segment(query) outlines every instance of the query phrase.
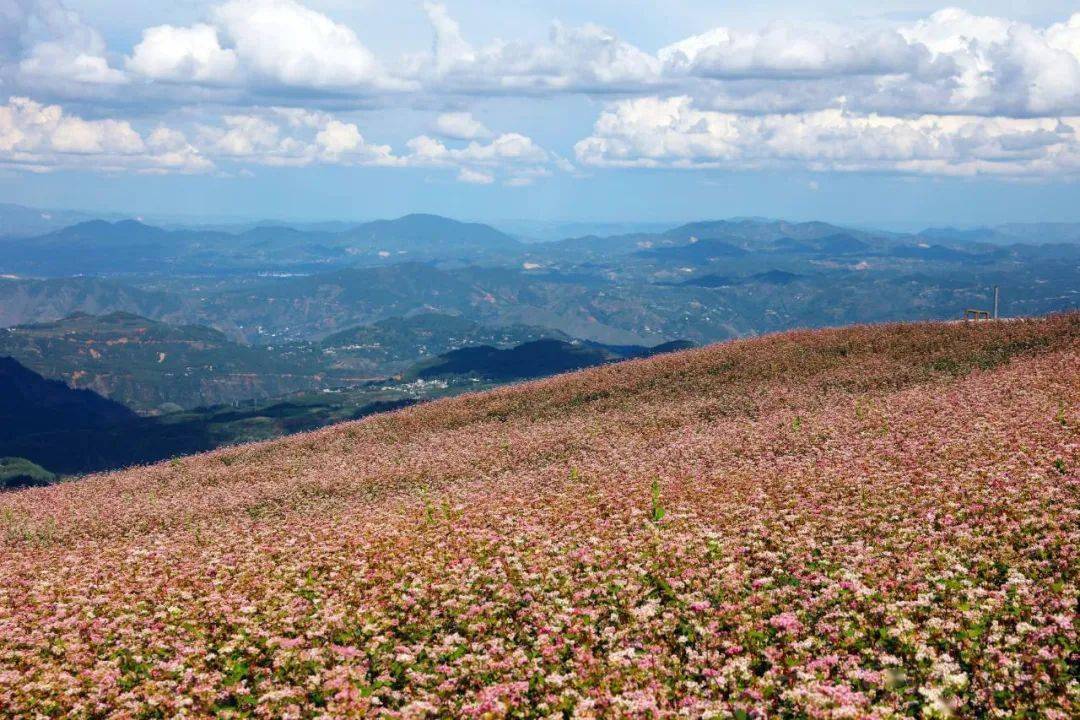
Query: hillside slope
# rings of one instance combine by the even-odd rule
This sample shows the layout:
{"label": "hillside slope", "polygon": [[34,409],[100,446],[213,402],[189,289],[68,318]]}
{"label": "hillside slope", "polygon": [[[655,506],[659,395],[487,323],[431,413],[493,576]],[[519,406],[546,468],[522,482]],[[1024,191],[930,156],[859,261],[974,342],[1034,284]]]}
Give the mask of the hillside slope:
{"label": "hillside slope", "polygon": [[1040,320],[1005,323],[885,326],[792,333],[624,363],[413,408],[296,437],[0,497],[0,706],[16,716],[364,716],[794,717],[1005,716],[1075,717],[1079,710],[1076,617],[1080,554],[1080,313]]}
{"label": "hillside slope", "polygon": [[102,397],[91,391],[73,389],[61,382],[47,379],[27,368],[11,357],[0,356],[0,442],[27,433],[101,427],[133,420],[136,416],[125,406]]}
{"label": "hillside slope", "polygon": [[166,405],[177,405],[185,409],[268,398],[363,380],[364,375],[331,369],[320,349],[304,344],[282,345],[272,348],[235,343],[220,332],[205,326],[167,324],[129,313],[117,312],[98,316],[78,313],[53,322],[28,324],[0,330],[0,355],[9,355],[41,375],[62,380],[73,387],[92,390],[142,413],[153,413]]}

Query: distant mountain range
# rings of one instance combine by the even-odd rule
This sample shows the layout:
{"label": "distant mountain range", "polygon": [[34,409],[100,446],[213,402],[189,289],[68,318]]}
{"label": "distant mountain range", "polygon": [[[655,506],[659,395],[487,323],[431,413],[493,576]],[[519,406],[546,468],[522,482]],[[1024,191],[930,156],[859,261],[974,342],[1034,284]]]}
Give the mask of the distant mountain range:
{"label": "distant mountain range", "polygon": [[680,337],[698,344],[794,328],[872,322],[958,318],[966,308],[991,309],[994,286],[1000,286],[1002,315],[1035,315],[1075,308],[1080,301],[1080,242],[1014,243],[1002,238],[1066,240],[1067,225],[1001,226],[990,233],[940,229],[913,236],[820,223],[748,218],[702,221],[662,230],[634,227],[631,233],[526,243],[488,225],[414,214],[394,220],[295,227],[264,223],[225,227],[157,227],[134,220],[88,220],[28,237],[0,239],[0,351],[47,377],[97,391],[146,415],[235,403],[261,404],[286,395],[354,387],[368,380],[408,372],[414,365],[463,348],[489,345],[491,368],[504,361],[503,351],[541,339],[571,343],[574,349],[542,366],[545,372],[572,366],[600,347],[651,347]]}
{"label": "distant mountain range", "polygon": [[79,223],[97,219],[121,219],[110,214],[97,214],[68,210],[58,210],[33,208],[9,203],[0,203],[0,237],[18,238],[33,237]]}
{"label": "distant mountain range", "polygon": [[460,222],[436,216],[416,214],[394,220],[369,222],[342,231],[300,230],[285,226],[259,226],[237,233],[200,229],[167,230],[132,220],[113,222],[90,220],[34,237],[0,238],[0,272],[45,276],[188,273],[197,272],[215,274],[285,270],[308,272],[334,267],[431,259],[469,261],[502,259],[520,254],[521,246],[513,237],[485,225]]}
{"label": "distant mountain range", "polygon": [[664,234],[669,237],[686,241],[696,238],[700,240],[737,238],[751,245],[765,245],[782,240],[811,241],[843,235],[856,237],[861,240],[882,239],[896,239],[896,234],[881,231],[873,232],[854,230],[823,222],[808,222],[794,223],[778,220],[756,219],[699,221],[668,230]]}
{"label": "distant mountain range", "polygon": [[812,222],[743,218],[688,223],[677,227],[609,226],[616,233],[528,243],[491,226],[426,215],[351,224],[324,223],[293,226],[264,222],[203,227],[157,226],[130,219],[63,217],[0,205],[0,354],[16,359],[28,388],[47,378],[87,390],[122,416],[85,427],[21,426],[19,443],[0,447],[0,457],[22,457],[62,474],[142,462],[229,443],[274,437],[442,395],[675,349],[673,338],[700,344],[800,327],[957,318],[967,308],[991,309],[994,286],[1000,288],[1003,316],[1040,315],[1080,306],[1080,247],[1069,224],[1015,225],[973,230],[934,229],[907,235]]}
{"label": "distant mountain range", "polygon": [[951,242],[976,243],[987,243],[1005,245],[1020,243],[1055,244],[1080,244],[1080,223],[1010,223],[995,226],[960,229],[948,227],[928,228],[920,232],[919,236],[932,240]]}
{"label": "distant mountain range", "polygon": [[[112,278],[0,279],[0,326],[54,321],[76,312],[98,315],[122,311],[177,325],[204,325],[224,332],[231,341],[280,347],[299,341],[315,342],[354,327],[424,313],[453,315],[486,327],[520,325],[609,344],[653,344],[680,337],[700,343],[763,332],[840,323],[956,317],[967,307],[988,305],[994,284],[1002,287],[1003,313],[1038,314],[1075,307],[1080,289],[1080,245],[946,246],[939,243],[904,244],[853,253],[850,246],[811,248],[784,245],[725,255],[694,250],[701,242],[680,245],[675,259],[641,253],[635,244],[629,253],[529,266],[442,266],[430,263],[395,263],[306,274],[211,276],[134,276],[121,280]],[[697,282],[714,275],[718,282]]]}
{"label": "distant mountain range", "polygon": [[300,229],[286,225],[258,224],[222,229],[218,227],[165,229],[130,219],[116,221],[90,219],[63,225],[60,221],[85,217],[77,213],[58,214],[0,205],[0,274],[58,277],[78,275],[159,275],[189,273],[224,276],[239,273],[318,273],[333,269],[416,261],[463,265],[540,266],[636,253],[658,260],[706,260],[737,255],[740,250],[841,255],[885,251],[896,246],[1040,243],[1080,243],[1080,224],[1015,224],[969,230],[933,227],[915,235],[853,229],[822,222],[791,222],[757,219],[700,221],[669,229],[600,237],[594,235],[556,241],[522,243],[510,234],[481,223],[465,223],[434,215],[419,214],[352,225],[335,223],[305,224]]}

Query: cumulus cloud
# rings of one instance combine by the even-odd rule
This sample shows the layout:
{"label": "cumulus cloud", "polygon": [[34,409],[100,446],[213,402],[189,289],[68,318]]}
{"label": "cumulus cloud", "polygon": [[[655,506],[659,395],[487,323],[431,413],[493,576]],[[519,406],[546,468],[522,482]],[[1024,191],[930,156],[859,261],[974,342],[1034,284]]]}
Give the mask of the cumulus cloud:
{"label": "cumulus cloud", "polygon": [[75,85],[115,85],[124,83],[127,79],[122,72],[110,66],[106,56],[106,45],[100,33],[85,23],[78,14],[68,9],[58,0],[5,0],[0,6],[0,17],[3,21],[0,32],[0,73],[19,84],[60,89]]}
{"label": "cumulus cloud", "polygon": [[[134,47],[109,53],[101,34],[56,0],[0,0],[0,84],[10,95],[78,101],[92,116],[107,117],[141,102],[146,115],[209,100],[229,108],[221,118],[186,128],[181,143],[167,129],[139,132],[144,164],[168,151],[181,169],[212,159],[239,164],[311,165],[320,163],[447,168],[465,182],[498,181],[521,186],[554,171],[574,172],[567,160],[517,133],[493,133],[469,111],[443,113],[432,121],[428,134],[411,139],[396,154],[390,146],[369,141],[356,122],[310,110],[392,105],[468,107],[480,97],[582,94],[615,101],[600,117],[591,136],[576,145],[577,157],[586,164],[687,166],[795,163],[833,169],[884,169],[908,172],[1037,174],[1074,171],[1076,117],[1080,117],[1080,13],[1046,27],[949,8],[915,21],[887,23],[874,27],[777,22],[760,29],[707,28],[654,52],[644,51],[608,28],[554,23],[546,40],[501,39],[474,44],[444,4],[428,0],[422,7],[435,36],[431,51],[383,62],[363,42],[363,23],[351,27],[296,0],[218,0],[199,22],[188,26],[158,25],[145,29]],[[102,125],[82,130],[66,115],[65,137],[76,143],[120,132]],[[265,108],[283,104],[302,105],[304,109]]]}
{"label": "cumulus cloud", "polygon": [[507,183],[513,185],[527,184],[536,178],[552,175],[551,168],[566,170],[568,165],[563,159],[539,146],[529,137],[516,133],[503,133],[486,143],[474,141],[460,147],[449,147],[441,141],[426,135],[417,136],[405,143],[409,152],[402,160],[404,164],[414,167],[450,167],[459,169],[458,179],[463,182],[486,184],[495,180],[494,171],[499,170],[507,175]]}
{"label": "cumulus cloud", "polygon": [[214,16],[234,43],[238,54],[252,71],[261,77],[293,86],[341,87],[381,84],[382,73],[374,56],[360,41],[353,30],[292,0],[233,0],[215,9]]}
{"label": "cumulus cloud", "polygon": [[[23,90],[83,87],[91,100],[105,97],[102,88],[142,79],[140,86],[170,83],[169,93],[145,91],[153,101],[180,103],[201,97],[199,87],[227,86],[232,94],[215,96],[238,105],[262,103],[252,99],[304,90],[310,103],[331,103],[358,96],[372,98],[396,93],[465,95],[578,93],[648,96],[659,92],[692,95],[701,106],[724,111],[763,113],[843,107],[864,112],[996,115],[1020,117],[1080,114],[1080,13],[1046,27],[946,8],[921,20],[868,29],[838,25],[773,23],[755,32],[724,27],[706,29],[652,54],[598,25],[568,26],[555,22],[546,41],[500,40],[474,45],[444,4],[427,1],[423,6],[434,35],[432,51],[384,65],[363,42],[359,31],[295,0],[227,0],[209,9],[203,21],[186,27],[162,25],[147,28],[125,58],[122,70],[111,65],[102,35],[57,0],[6,0],[0,7],[0,78],[10,87]],[[195,86],[187,94],[176,87],[186,83]],[[128,94],[112,93],[114,98],[130,101]]]}
{"label": "cumulus cloud", "polygon": [[[533,95],[563,93],[640,96],[662,93],[691,95],[700,106],[723,111],[754,113],[791,112],[838,108],[897,115],[921,113],[1024,117],[1080,114],[1080,14],[1045,27],[948,8],[916,21],[867,29],[853,26],[775,22],[755,32],[725,27],[709,28],[654,52],[644,51],[611,30],[595,25],[568,26],[555,22],[546,41],[503,39],[474,45],[445,5],[430,0],[422,5],[434,34],[433,50],[383,64],[362,41],[362,27],[350,27],[295,0],[226,0],[210,8],[201,22],[183,28],[165,24],[146,29],[119,69],[111,65],[102,36],[57,0],[6,0],[0,7],[0,80],[28,95],[30,89],[81,86],[91,100],[105,97],[101,88],[140,79],[139,89],[153,102],[181,103],[204,98],[206,86],[224,86],[212,97],[241,106],[278,102],[300,90],[308,103],[329,106],[359,96],[373,102],[396,102],[395,95]],[[477,139],[464,134],[434,128],[440,136]],[[154,83],[170,83],[168,92],[152,92]],[[130,102],[129,94],[113,93],[112,97]]]}
{"label": "cumulus cloud", "polygon": [[969,112],[982,114],[1023,115],[1080,113],[1080,13],[1074,14],[1068,21],[1042,29],[1000,18],[977,16],[963,10],[953,8],[940,11],[923,20],[900,28],[899,32],[910,41],[925,47],[937,58],[949,59],[956,69],[947,78],[951,91],[940,110]]}
{"label": "cumulus cloud", "polygon": [[196,83],[234,83],[246,81],[256,86],[262,85],[318,89],[402,89],[404,85],[390,77],[352,29],[294,0],[231,0],[213,8],[209,22],[181,28],[166,25],[148,28],[126,62],[129,70],[151,80],[186,81]]}
{"label": "cumulus cloud", "polygon": [[486,185],[490,184],[494,182],[494,176],[484,172],[467,168],[463,168],[459,171],[457,181],[469,184]]}
{"label": "cumulus cloud", "polygon": [[490,130],[468,112],[454,112],[439,115],[433,125],[433,131],[445,138],[460,140],[472,140],[489,138],[493,135]]}
{"label": "cumulus cloud", "polygon": [[1076,175],[1080,170],[1080,118],[1063,119],[1035,118],[1022,119],[924,115],[910,118],[846,112],[838,109],[796,114],[745,115],[696,109],[688,96],[666,98],[642,98],[616,102],[597,119],[593,135],[578,143],[575,150],[581,164],[606,167],[749,168],[800,166],[816,170],[892,172],[951,175]]}
{"label": "cumulus cloud", "polygon": [[919,21],[890,28],[867,31],[837,27],[774,23],[760,32],[744,32],[720,27],[663,48],[658,54],[668,78],[683,78],[683,89],[716,110],[774,112],[783,109],[819,109],[837,107],[898,114],[917,113],[999,115],[1015,117],[1080,113],[1080,45],[1077,41],[1080,15],[1043,29],[1001,18],[978,16],[960,9],[945,9]]}
{"label": "cumulus cloud", "polygon": [[390,145],[369,141],[356,123],[329,113],[291,107],[261,107],[194,124],[186,129],[159,124],[138,130],[129,121],[116,119],[86,120],[59,107],[16,96],[0,107],[0,167],[40,172],[53,170],[80,169],[114,172],[194,173],[220,170],[242,174],[253,166],[299,167],[331,165],[397,168],[426,168],[451,171],[460,182],[488,185],[501,178],[509,184],[524,184],[566,168],[566,160],[544,149],[526,135],[505,132],[486,141],[448,143],[424,134],[404,143],[404,152],[396,153]]}
{"label": "cumulus cloud", "polygon": [[458,24],[442,3],[427,2],[424,6],[435,35],[434,47],[432,55],[410,58],[410,75],[428,89],[434,91],[529,93],[556,91],[587,92],[591,90],[609,91],[616,88],[631,89],[659,81],[660,62],[656,57],[619,38],[614,32],[596,25],[569,27],[557,22],[553,25],[547,43],[497,40],[482,47],[475,47],[464,37]]}
{"label": "cumulus cloud", "polygon": [[516,133],[503,133],[486,142],[476,141],[451,146],[429,135],[421,135],[406,141],[403,153],[395,153],[391,147],[367,142],[356,124],[339,119],[330,114],[289,108],[271,108],[255,114],[225,116],[219,126],[203,126],[200,130],[199,145],[207,155],[227,159],[232,162],[273,166],[305,166],[317,164],[440,169],[454,171],[458,181],[471,184],[491,185],[501,174],[509,184],[523,184],[553,174],[552,169],[565,168],[565,160],[539,146],[529,137]]}
{"label": "cumulus cloud", "polygon": [[428,92],[468,94],[514,94],[573,93],[651,95],[662,89],[691,95],[705,106],[720,110],[754,113],[848,108],[865,112],[997,115],[1020,117],[1080,114],[1080,15],[1042,29],[1003,18],[980,16],[958,9],[943,10],[917,22],[867,29],[830,25],[777,22],[755,32],[722,27],[710,29],[674,43],[651,55],[608,30],[594,25],[567,27],[556,22],[546,43],[497,40],[481,47],[471,44],[443,4],[431,2],[424,4],[435,38],[432,54],[409,59],[405,72]]}
{"label": "cumulus cloud", "polygon": [[428,136],[421,136],[411,139],[407,144],[415,161],[429,164],[452,163],[500,164],[504,163],[541,164],[550,161],[550,155],[536,144],[532,139],[518,133],[504,133],[488,143],[471,142],[463,148],[449,148],[441,142]]}
{"label": "cumulus cloud", "polygon": [[837,76],[940,72],[945,68],[934,68],[931,53],[925,46],[911,41],[895,30],[853,31],[833,26],[806,26],[787,23],[773,23],[761,32],[742,32],[722,27],[681,41],[660,50],[658,54],[668,73],[722,79],[755,78],[817,78]]}
{"label": "cumulus cloud", "polygon": [[142,39],[126,62],[127,69],[148,79],[170,81],[188,81],[212,83],[229,83],[239,79],[239,60],[235,50],[221,47],[217,28],[202,23],[189,27],[158,26],[144,30]]}
{"label": "cumulus cloud", "polygon": [[355,124],[342,121],[328,114],[288,108],[273,108],[257,113],[225,116],[221,125],[200,127],[198,142],[207,154],[224,158],[236,163],[297,167],[319,164],[393,166],[402,164],[388,145],[369,143]]}
{"label": "cumulus cloud", "polygon": [[212,169],[214,164],[188,143],[183,133],[165,128],[155,129],[146,140],[127,122],[112,119],[88,120],[66,113],[58,105],[44,105],[26,98],[14,97],[0,107],[0,165],[36,171],[59,169],[90,169],[110,171],[167,172],[202,172]]}

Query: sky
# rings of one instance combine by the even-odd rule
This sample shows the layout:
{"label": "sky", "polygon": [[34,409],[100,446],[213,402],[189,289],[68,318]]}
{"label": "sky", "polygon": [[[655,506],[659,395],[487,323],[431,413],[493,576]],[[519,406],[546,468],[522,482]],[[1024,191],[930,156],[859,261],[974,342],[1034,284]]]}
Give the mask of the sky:
{"label": "sky", "polygon": [[461,218],[652,222],[743,216],[816,219],[873,225],[972,225],[1016,221],[1080,221],[1080,11],[1070,2],[970,2],[953,5],[869,0],[853,11],[849,2],[760,2],[752,4],[695,0],[491,0],[393,1],[385,0],[0,0],[0,201],[55,208],[200,218],[365,219],[428,211]]}

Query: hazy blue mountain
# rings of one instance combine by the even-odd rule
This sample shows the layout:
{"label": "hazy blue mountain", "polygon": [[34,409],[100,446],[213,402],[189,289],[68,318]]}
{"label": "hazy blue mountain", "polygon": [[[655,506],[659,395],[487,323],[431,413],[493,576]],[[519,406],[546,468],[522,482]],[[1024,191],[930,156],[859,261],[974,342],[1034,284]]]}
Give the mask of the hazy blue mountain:
{"label": "hazy blue mountain", "polygon": [[737,277],[725,275],[709,274],[691,278],[685,281],[683,285],[709,288],[728,287],[738,285],[749,285],[756,284],[786,286],[802,279],[806,276],[781,270],[771,270],[742,277]]}
{"label": "hazy blue mountain", "polygon": [[845,228],[822,222],[806,222],[794,223],[776,220],[758,219],[735,219],[731,220],[703,221],[689,223],[667,231],[666,236],[686,241],[695,238],[700,240],[717,239],[759,245],[773,242],[785,238],[797,240],[815,240],[831,236],[846,235],[861,237],[871,235],[864,232]]}
{"label": "hazy blue mountain", "polygon": [[912,258],[927,261],[972,262],[988,259],[984,256],[978,256],[973,253],[937,244],[933,245],[922,244],[918,245],[903,245],[892,248],[891,256],[902,258]]}
{"label": "hazy blue mountain", "polygon": [[652,248],[638,251],[637,255],[656,260],[690,263],[706,263],[721,258],[736,258],[748,255],[749,251],[727,241],[716,239],[703,239],[693,241],[687,244],[669,247]]}
{"label": "hazy blue mountain", "polygon": [[560,221],[502,220],[493,223],[497,228],[525,242],[536,243],[548,243],[573,238],[622,236],[634,234],[657,234],[662,233],[672,227],[675,223],[647,222],[618,222]]}
{"label": "hazy blue mountain", "polygon": [[282,270],[312,273],[330,268],[421,260],[473,261],[512,258],[521,252],[521,245],[513,238],[487,225],[461,222],[433,215],[410,215],[394,220],[382,220],[354,226],[342,231],[308,229],[302,230],[280,225],[258,225],[235,233],[209,229],[163,229],[132,220],[113,222],[91,220],[30,238],[0,239],[0,272],[48,276],[195,273],[212,274]]}
{"label": "hazy blue mountain", "polygon": [[1000,245],[1023,244],[1080,244],[1080,223],[1009,223],[991,227],[961,228],[945,227],[927,228],[919,233],[920,237],[933,241],[951,243],[987,243]]}
{"label": "hazy blue mountain", "polygon": [[91,220],[111,216],[111,213],[93,214],[68,210],[48,210],[7,203],[0,203],[0,237],[24,238],[44,234],[64,227]]}
{"label": "hazy blue mountain", "polygon": [[372,250],[403,250],[411,254],[425,251],[442,250],[452,252],[501,251],[518,249],[519,243],[512,237],[488,225],[476,223],[465,223],[439,216],[426,214],[412,214],[393,220],[382,220],[365,223],[343,233],[350,242],[368,244]]}
{"label": "hazy blue mountain", "polygon": [[660,234],[633,233],[608,236],[589,235],[577,237],[572,237],[529,247],[529,259],[537,259],[542,262],[548,260],[569,260],[579,262],[589,260],[602,260],[650,249],[679,244],[683,242]]}
{"label": "hazy blue mountain", "polygon": [[864,253],[872,249],[872,245],[848,233],[838,233],[817,238],[805,239],[798,239],[786,236],[771,242],[774,250],[802,254],[805,253],[823,255],[843,255]]}

